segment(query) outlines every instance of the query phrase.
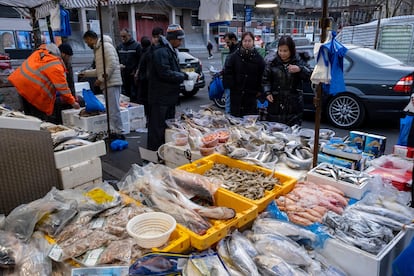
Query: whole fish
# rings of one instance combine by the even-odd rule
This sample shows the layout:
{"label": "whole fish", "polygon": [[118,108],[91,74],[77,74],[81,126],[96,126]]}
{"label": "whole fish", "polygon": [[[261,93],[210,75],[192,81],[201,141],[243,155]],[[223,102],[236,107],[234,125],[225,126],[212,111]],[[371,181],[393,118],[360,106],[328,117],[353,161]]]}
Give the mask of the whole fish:
{"label": "whole fish", "polygon": [[302,170],[308,170],[311,168],[312,162],[312,158],[306,159],[301,159],[288,151],[284,151],[282,155],[281,156],[281,160],[289,167],[293,169]]}
{"label": "whole fish", "polygon": [[230,236],[230,237],[227,241],[227,245],[228,251],[233,262],[237,269],[241,271],[244,275],[253,276],[258,276],[260,275],[258,271],[257,267],[254,262],[246,251],[240,243],[235,239]]}
{"label": "whole fish", "polygon": [[170,189],[166,191],[171,194],[176,196],[178,200],[182,202],[188,209],[191,209],[203,217],[209,218],[211,219],[226,220],[234,218],[236,216],[236,212],[234,209],[223,206],[213,206],[205,207],[195,203],[186,197],[181,193],[176,190]]}
{"label": "whole fish", "polygon": [[206,201],[210,204],[214,204],[214,193],[216,189],[211,188],[213,185],[210,179],[201,175],[195,175],[195,174],[180,170],[181,171],[175,170],[170,170],[169,173],[181,191],[185,194],[190,198],[196,196]]}
{"label": "whole fish", "polygon": [[293,265],[304,266],[308,266],[312,264],[312,260],[304,248],[301,247],[296,243],[292,240],[286,237],[276,234],[254,234],[249,237],[254,241],[254,243],[256,248],[260,255],[261,254],[271,256],[276,256],[280,257],[289,264]]}
{"label": "whole fish", "polygon": [[369,205],[361,204],[356,204],[352,206],[354,207],[352,208],[366,212],[376,214],[378,215],[387,217],[397,221],[405,224],[409,224],[412,223],[412,218],[407,216],[403,214],[398,213],[392,210],[378,206]]}
{"label": "whole fish", "polygon": [[413,214],[412,209],[399,203],[398,202],[384,199],[380,200],[380,201],[383,206],[388,209],[401,214],[405,216],[413,222],[413,218],[414,218]]}
{"label": "whole fish", "polygon": [[280,220],[269,218],[259,218],[255,220],[253,225],[253,229],[255,233],[259,233],[263,234],[270,233],[268,234],[276,233],[290,238],[294,240],[308,239],[313,242],[315,242],[317,238],[316,234],[308,230],[289,222],[285,222]]}
{"label": "whole fish", "polygon": [[293,268],[288,264],[281,258],[277,256],[257,255],[259,256],[254,257],[254,260],[262,276],[295,276],[296,274]]}
{"label": "whole fish", "polygon": [[239,244],[243,247],[250,257],[252,258],[258,255],[258,253],[254,245],[251,240],[246,237],[242,234],[236,229],[231,235],[232,239],[236,239],[238,243]]}

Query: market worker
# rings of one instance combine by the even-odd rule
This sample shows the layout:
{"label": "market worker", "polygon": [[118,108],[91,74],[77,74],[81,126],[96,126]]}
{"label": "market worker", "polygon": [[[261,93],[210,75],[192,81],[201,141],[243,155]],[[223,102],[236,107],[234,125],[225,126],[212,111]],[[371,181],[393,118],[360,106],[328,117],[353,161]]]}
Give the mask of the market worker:
{"label": "market worker", "polygon": [[14,85],[22,99],[23,106],[25,114],[38,117],[43,120],[47,120],[49,116],[53,113],[56,94],[59,93],[62,100],[71,105],[76,109],[81,108],[72,94],[67,82],[65,72],[65,66],[63,62],[59,48],[54,44],[41,44],[39,48],[30,55],[7,79]]}

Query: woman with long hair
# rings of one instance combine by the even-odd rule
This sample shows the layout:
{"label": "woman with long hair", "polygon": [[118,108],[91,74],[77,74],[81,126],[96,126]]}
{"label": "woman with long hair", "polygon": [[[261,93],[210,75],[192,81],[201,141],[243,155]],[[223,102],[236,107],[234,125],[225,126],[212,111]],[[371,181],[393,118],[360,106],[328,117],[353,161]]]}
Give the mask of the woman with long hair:
{"label": "woman with long hair", "polygon": [[266,67],[263,74],[263,81],[262,83],[265,96],[268,101],[267,116],[268,121],[273,121],[283,123],[292,126],[296,124],[301,126],[304,106],[302,91],[302,81],[310,78],[311,71],[306,62],[301,59],[296,53],[295,44],[293,40],[290,36],[282,36],[279,40],[277,54],[272,58],[266,58]]}
{"label": "woman with long hair", "polygon": [[230,114],[239,117],[246,115],[255,115],[258,113],[257,108],[257,99],[262,93],[262,88],[261,83],[265,64],[263,58],[254,47],[254,35],[250,32],[246,32],[242,34],[240,46],[236,50],[236,51],[227,58],[225,63],[223,75],[223,86],[230,89]]}

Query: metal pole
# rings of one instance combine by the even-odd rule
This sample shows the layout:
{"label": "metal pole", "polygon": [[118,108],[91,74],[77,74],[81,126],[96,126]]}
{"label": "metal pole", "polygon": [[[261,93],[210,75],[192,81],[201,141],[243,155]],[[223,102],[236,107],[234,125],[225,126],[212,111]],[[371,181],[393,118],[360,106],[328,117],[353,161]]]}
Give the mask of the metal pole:
{"label": "metal pole", "polygon": [[[103,73],[104,83],[104,94],[106,109],[107,129],[108,136],[109,138],[111,133],[110,122],[109,108],[108,95],[107,79],[106,68],[105,56],[104,41],[103,30],[102,7],[101,0],[98,0],[98,10],[99,20],[100,32],[100,36],[102,51],[103,68],[104,74]],[[108,6],[109,8],[109,4],[108,2]]]}
{"label": "metal pole", "polygon": [[243,20],[242,33],[246,32],[245,31],[246,25],[246,0],[244,0],[243,13]]}
{"label": "metal pole", "polygon": [[382,14],[382,5],[380,5],[379,8],[379,12],[377,24],[375,37],[374,48],[375,49],[377,49],[378,40],[380,27],[380,23]]}
{"label": "metal pole", "polygon": [[[316,109],[315,116],[315,124],[314,131],[315,129],[314,137],[313,160],[313,168],[317,165],[319,146],[319,134],[320,128],[321,112],[322,106],[321,108],[322,85],[320,82],[317,87],[316,95],[313,102]],[[322,17],[320,21],[321,29],[321,34],[320,41],[321,43],[325,42],[327,34],[327,29],[329,25],[328,10],[328,0],[323,0]]]}

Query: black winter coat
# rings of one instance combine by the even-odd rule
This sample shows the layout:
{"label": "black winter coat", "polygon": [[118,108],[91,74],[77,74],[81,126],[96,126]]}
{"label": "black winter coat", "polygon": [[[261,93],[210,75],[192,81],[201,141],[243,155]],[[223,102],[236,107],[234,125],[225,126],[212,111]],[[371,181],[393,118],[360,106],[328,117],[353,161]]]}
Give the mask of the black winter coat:
{"label": "black winter coat", "polygon": [[[265,95],[272,94],[274,101],[273,103],[269,103],[268,110],[268,121],[276,121],[290,125],[301,124],[303,111],[302,81],[310,78],[311,72],[306,62],[305,62],[298,56],[292,57],[288,63],[283,63],[278,54],[275,58],[267,60],[265,69],[263,75],[263,91]],[[286,67],[290,64],[299,66],[301,70],[297,73],[289,73]]]}
{"label": "black winter coat", "polygon": [[256,98],[262,94],[262,77],[265,66],[264,58],[254,49],[248,51],[241,47],[232,54],[227,57],[225,64],[223,75],[223,86],[230,89],[231,114],[235,116],[243,116],[257,113],[256,106]]}
{"label": "black winter coat", "polygon": [[148,99],[149,104],[173,105],[177,105],[178,103],[180,91],[180,84],[188,77],[185,73],[181,71],[176,50],[172,48],[169,42],[163,38],[159,46],[154,49],[151,55],[149,80]]}
{"label": "black winter coat", "polygon": [[124,70],[123,68],[124,73],[128,74],[128,75],[135,72],[138,67],[141,55],[142,49],[141,44],[134,40],[135,39],[130,39],[130,40],[124,43],[122,43],[117,47],[120,63],[126,66]]}

